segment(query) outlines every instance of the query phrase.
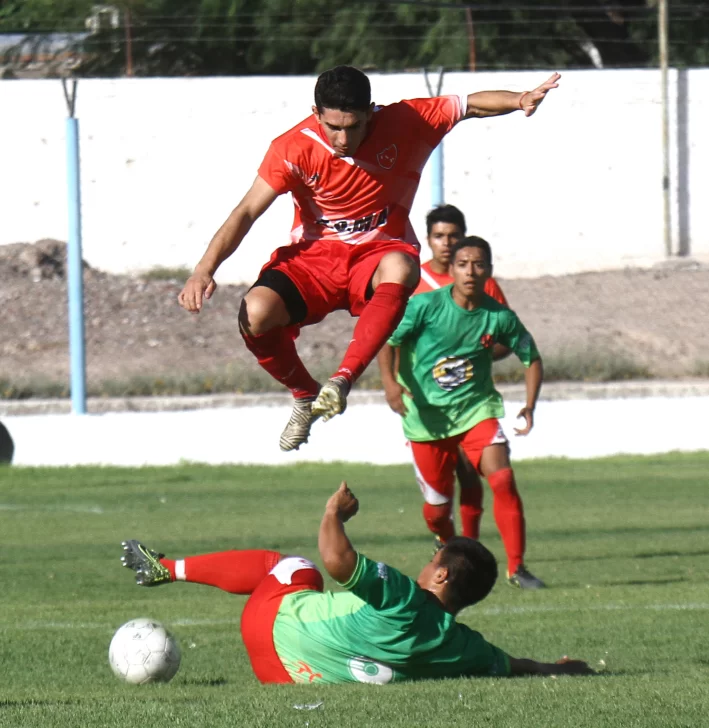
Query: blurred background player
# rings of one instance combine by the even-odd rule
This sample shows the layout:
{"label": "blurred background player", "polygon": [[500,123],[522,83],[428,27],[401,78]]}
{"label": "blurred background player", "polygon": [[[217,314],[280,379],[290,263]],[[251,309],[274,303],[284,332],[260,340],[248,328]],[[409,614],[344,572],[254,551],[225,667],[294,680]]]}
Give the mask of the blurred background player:
{"label": "blurred background player", "polygon": [[[489,243],[473,235],[460,241],[451,249],[451,285],[411,298],[403,320],[379,355],[383,383],[393,409],[403,415],[404,433],[410,442],[416,477],[424,497],[423,516],[438,542],[443,545],[455,534],[452,506],[455,470],[461,448],[474,468],[487,479],[493,493],[493,512],[507,555],[507,577],[510,584],[526,589],[542,588],[544,583],[530,573],[524,563],[526,531],[523,507],[509,459],[509,443],[497,419],[505,414],[501,395],[495,389],[491,374],[495,341],[512,350],[525,366],[526,403],[517,417],[525,418],[525,427],[515,430],[518,435],[527,435],[534,425],[533,415],[543,378],[542,362],[534,341],[515,313],[485,294],[485,284],[492,273],[492,258]],[[463,535],[477,538],[480,514],[474,503],[468,503],[468,490],[460,488],[460,510]],[[394,373],[395,359],[394,348],[400,349],[398,377]]]}
{"label": "blurred background player", "polygon": [[[178,297],[183,308],[197,314],[217,288],[213,277],[220,264],[234,253],[254,223],[281,194],[291,192],[295,206],[292,245],[277,249],[242,302],[238,323],[246,345],[267,372],[291,391],[295,399],[293,413],[280,439],[281,450],[295,450],[308,439],[312,422],[320,416],[325,420],[344,411],[349,390],[402,318],[408,298],[419,281],[418,243],[408,217],[425,161],[446,133],[462,119],[502,115],[519,111],[530,117],[561,76],[555,74],[535,90],[527,92],[487,91],[467,95],[407,100],[378,108],[372,104],[369,80],[359,69],[341,65],[322,74],[316,82],[313,114],[272,142],[251,188],[217,232]],[[300,327],[316,323],[338,308],[360,317],[342,361],[334,375],[322,387],[311,376],[297,354],[295,342]]]}
{"label": "blurred background player", "polygon": [[458,611],[485,598],[495,583],[498,569],[493,555],[479,542],[461,537],[449,541],[423,569],[416,581],[382,562],[375,562],[353,549],[343,524],[357,513],[359,502],[344,482],[326,503],[319,531],[318,548],[326,572],[347,591],[323,593],[323,577],[311,560],[266,550],[228,551],[170,560],[135,541],[124,541],[122,563],[135,571],[137,584],[148,587],[180,580],[214,586],[233,594],[250,595],[241,617],[241,633],[256,677],[263,683],[385,683],[447,677],[569,674],[593,674],[586,662],[564,659],[556,664],[513,658],[455,619]]}

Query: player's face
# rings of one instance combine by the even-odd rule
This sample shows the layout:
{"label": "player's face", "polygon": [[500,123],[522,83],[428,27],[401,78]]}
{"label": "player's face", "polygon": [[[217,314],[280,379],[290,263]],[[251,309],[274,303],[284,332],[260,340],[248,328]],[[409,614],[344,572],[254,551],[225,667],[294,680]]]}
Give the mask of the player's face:
{"label": "player's face", "polygon": [[326,108],[320,113],[317,108],[313,106],[313,112],[318,120],[329,143],[335,151],[335,157],[342,157],[353,156],[365,138],[373,111],[373,104],[367,112],[358,111],[348,112]]}
{"label": "player's face", "polygon": [[445,578],[445,575],[441,576],[441,568],[439,564],[441,553],[440,549],[434,556],[431,561],[424,566],[417,580],[418,585],[424,589],[431,590]]}
{"label": "player's face", "polygon": [[432,252],[433,259],[442,265],[447,267],[450,262],[450,251],[453,245],[463,238],[463,233],[459,226],[452,223],[442,222],[438,222],[432,225],[431,230],[428,236],[428,243]]}
{"label": "player's face", "polygon": [[484,293],[484,287],[491,274],[491,267],[487,260],[484,250],[478,247],[464,247],[458,251],[449,268],[449,272],[453,279],[454,291],[463,298],[472,299]]}

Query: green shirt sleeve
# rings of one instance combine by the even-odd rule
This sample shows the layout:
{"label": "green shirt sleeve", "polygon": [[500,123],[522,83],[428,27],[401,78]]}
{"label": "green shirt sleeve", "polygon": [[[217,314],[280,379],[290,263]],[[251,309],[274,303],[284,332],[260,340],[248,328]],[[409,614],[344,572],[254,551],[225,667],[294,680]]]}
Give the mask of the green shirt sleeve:
{"label": "green shirt sleeve", "polygon": [[511,671],[509,657],[505,652],[485,640],[481,634],[462,624],[458,624],[460,632],[458,638],[461,649],[460,661],[467,666],[463,674],[469,676],[509,676]]}
{"label": "green shirt sleeve", "polygon": [[416,336],[422,326],[425,308],[426,297],[425,294],[420,294],[409,300],[403,319],[397,328],[388,340],[388,344],[393,347],[399,347],[406,341],[412,337]]}
{"label": "green shirt sleeve", "polygon": [[529,367],[532,362],[540,358],[540,355],[533,338],[524,326],[516,314],[511,310],[508,309],[500,313],[500,330],[498,334],[498,339],[500,343],[511,349],[524,365],[525,367]]}
{"label": "green shirt sleeve", "polygon": [[374,562],[359,552],[355,570],[349,580],[340,586],[350,591],[378,611],[395,611],[399,613],[416,610],[419,603],[425,600],[425,594],[415,581],[392,567],[382,562]]}

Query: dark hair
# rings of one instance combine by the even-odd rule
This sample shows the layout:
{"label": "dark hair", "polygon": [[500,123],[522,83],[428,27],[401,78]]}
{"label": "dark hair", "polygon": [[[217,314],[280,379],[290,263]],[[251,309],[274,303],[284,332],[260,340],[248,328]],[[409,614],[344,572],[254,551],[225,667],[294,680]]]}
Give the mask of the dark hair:
{"label": "dark hair", "polygon": [[481,249],[484,253],[487,259],[488,264],[492,267],[492,253],[490,245],[487,241],[480,237],[476,236],[468,236],[453,245],[450,252],[450,260],[452,264],[455,260],[457,252],[465,248],[472,247]]}
{"label": "dark hair", "polygon": [[459,227],[463,235],[465,235],[466,229],[466,224],[464,214],[456,207],[449,204],[444,204],[437,206],[430,211],[426,218],[427,234],[430,235],[433,225],[440,223],[446,223],[453,224]]}
{"label": "dark hair", "polygon": [[348,112],[359,111],[367,111],[371,104],[371,90],[369,80],[365,74],[354,67],[341,65],[324,72],[319,76],[315,87],[314,98],[317,109],[321,114],[324,108]]}
{"label": "dark hair", "polygon": [[494,555],[481,543],[473,539],[461,536],[453,536],[441,550],[438,565],[448,568],[448,576],[449,594],[456,611],[481,601],[490,593],[496,581],[498,574],[497,564]]}

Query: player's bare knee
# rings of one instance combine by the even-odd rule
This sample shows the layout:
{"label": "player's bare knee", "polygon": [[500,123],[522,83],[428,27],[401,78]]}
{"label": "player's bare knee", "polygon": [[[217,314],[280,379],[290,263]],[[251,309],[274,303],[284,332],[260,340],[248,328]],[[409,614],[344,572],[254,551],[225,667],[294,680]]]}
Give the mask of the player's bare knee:
{"label": "player's bare knee", "polygon": [[[240,331],[245,335],[256,336],[264,334],[278,326],[288,325],[288,317],[282,300],[271,290],[260,287],[248,292],[242,301],[238,317]],[[279,303],[283,311],[279,311]]]}
{"label": "player's bare knee", "polygon": [[418,261],[413,257],[401,252],[395,251],[384,255],[379,264],[372,281],[375,288],[382,283],[397,283],[413,289],[418,283],[420,275],[420,270]]}

